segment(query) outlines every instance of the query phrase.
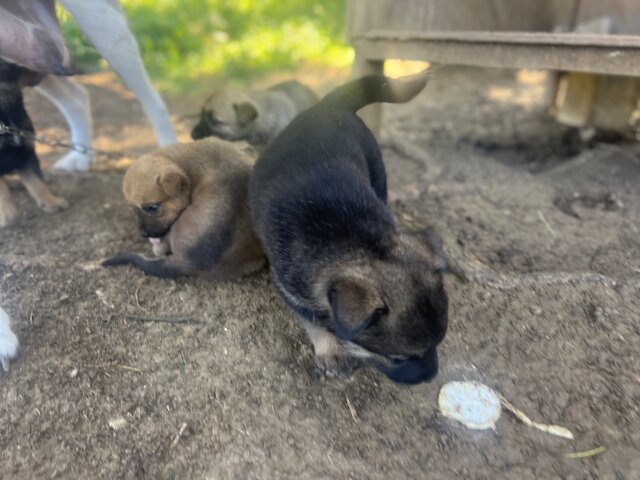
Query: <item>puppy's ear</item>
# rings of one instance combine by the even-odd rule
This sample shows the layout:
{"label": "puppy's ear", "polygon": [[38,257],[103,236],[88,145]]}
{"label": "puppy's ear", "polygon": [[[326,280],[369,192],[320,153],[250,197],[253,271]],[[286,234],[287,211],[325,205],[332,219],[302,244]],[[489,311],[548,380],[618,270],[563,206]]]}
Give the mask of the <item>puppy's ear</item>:
{"label": "puppy's ear", "polygon": [[350,339],[367,327],[379,310],[385,309],[385,304],[375,286],[366,280],[352,277],[341,277],[333,283],[329,291],[329,301],[331,305],[335,322],[334,327],[339,338]]}
{"label": "puppy's ear", "polygon": [[443,248],[443,242],[440,236],[434,229],[428,227],[418,233],[434,256],[435,262],[434,267],[437,272],[442,273],[449,269],[449,263]]}
{"label": "puppy's ear", "polygon": [[188,178],[182,170],[175,166],[162,169],[161,173],[158,179],[158,182],[163,190],[171,197],[180,197],[186,195],[189,191],[190,186]]}
{"label": "puppy's ear", "polygon": [[258,116],[258,112],[254,104],[250,102],[247,101],[243,102],[233,103],[233,107],[236,114],[238,124],[242,126],[246,125],[252,121]]}

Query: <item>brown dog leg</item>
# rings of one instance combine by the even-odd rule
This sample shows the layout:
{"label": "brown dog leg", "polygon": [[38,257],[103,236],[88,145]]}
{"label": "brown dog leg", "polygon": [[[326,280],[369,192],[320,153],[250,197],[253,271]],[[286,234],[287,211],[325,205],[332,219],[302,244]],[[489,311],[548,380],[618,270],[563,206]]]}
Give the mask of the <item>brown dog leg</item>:
{"label": "brown dog leg", "polygon": [[18,171],[21,180],[30,195],[41,209],[47,212],[55,212],[69,207],[67,201],[52,194],[43,179],[39,164],[39,160],[32,145],[23,149],[25,157],[23,165]]}
{"label": "brown dog leg", "polygon": [[325,329],[299,316],[295,316],[305,329],[314,347],[316,366],[329,377],[342,378],[346,378],[350,376],[358,365],[358,361],[349,355],[344,348],[339,339]]}
{"label": "brown dog leg", "polygon": [[8,187],[6,183],[0,178],[0,228],[4,227],[8,225],[13,221],[17,214],[17,210],[13,201]]}
{"label": "brown dog leg", "polygon": [[69,206],[67,201],[60,197],[53,195],[44,181],[37,173],[31,170],[24,170],[19,173],[22,182],[30,195],[41,209],[47,212],[53,212],[65,209]]}

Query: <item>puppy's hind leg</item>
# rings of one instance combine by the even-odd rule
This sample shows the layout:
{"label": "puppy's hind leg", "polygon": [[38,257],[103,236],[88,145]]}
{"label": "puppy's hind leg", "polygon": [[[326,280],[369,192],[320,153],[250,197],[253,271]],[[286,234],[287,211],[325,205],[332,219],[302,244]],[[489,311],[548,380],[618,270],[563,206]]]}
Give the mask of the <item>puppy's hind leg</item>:
{"label": "puppy's hind leg", "polygon": [[176,143],[177,139],[165,106],[161,98],[150,82],[141,60],[138,45],[129,28],[123,11],[118,2],[114,0],[59,0],[63,7],[69,11],[76,21],[80,28],[120,77],[124,83],[136,96],[142,105],[146,115],[152,124],[160,145]]}
{"label": "puppy's hind leg", "polygon": [[[36,87],[37,91],[47,97],[58,109],[64,116],[70,128],[71,142],[91,147],[93,133],[91,110],[89,96],[85,88],[67,77],[61,77],[49,75]],[[54,164],[53,168],[69,171],[88,171],[92,159],[92,155],[72,150]]]}
{"label": "puppy's hind leg", "polygon": [[2,308],[0,308],[0,364],[5,371],[8,371],[8,361],[14,358],[17,354],[19,343],[17,338],[11,329],[9,318]]}
{"label": "puppy's hind leg", "polygon": [[13,221],[17,214],[17,211],[14,203],[11,197],[11,194],[7,185],[0,177],[0,228],[4,227],[8,225]]}
{"label": "puppy's hind leg", "polygon": [[296,317],[307,333],[314,347],[316,365],[318,369],[330,377],[341,378],[349,378],[358,365],[358,361],[350,356],[346,351],[338,338],[325,329],[301,317],[296,315]]}

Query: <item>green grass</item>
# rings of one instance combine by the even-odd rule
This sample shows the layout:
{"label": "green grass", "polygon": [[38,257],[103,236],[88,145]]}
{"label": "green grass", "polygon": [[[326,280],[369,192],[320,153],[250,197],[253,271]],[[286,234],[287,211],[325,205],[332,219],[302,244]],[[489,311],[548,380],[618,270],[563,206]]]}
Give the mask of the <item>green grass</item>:
{"label": "green grass", "polygon": [[[344,31],[345,0],[121,0],[131,27],[139,43],[144,63],[152,78],[161,88],[182,92],[196,80],[203,77],[238,78],[294,69],[304,64],[318,64],[336,67],[348,66],[352,59],[352,50],[347,46]],[[61,23],[71,51],[80,67],[87,71],[101,70],[106,66],[98,54],[82,35],[68,15],[63,14]]]}

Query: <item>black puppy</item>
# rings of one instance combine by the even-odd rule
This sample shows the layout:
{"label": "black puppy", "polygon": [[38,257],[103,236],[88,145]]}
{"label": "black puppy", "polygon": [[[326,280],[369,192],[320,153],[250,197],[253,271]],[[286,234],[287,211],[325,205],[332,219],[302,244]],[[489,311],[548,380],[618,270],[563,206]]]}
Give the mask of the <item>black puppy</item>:
{"label": "black puppy", "polygon": [[375,102],[401,103],[410,100],[424,88],[430,75],[426,73],[395,80],[380,76],[364,77],[346,84],[325,97],[318,105],[297,116],[260,156],[253,170],[250,183],[250,198],[253,221],[269,260],[274,284],[282,297],[303,325],[313,343],[318,366],[331,375],[348,375],[359,360],[372,365],[399,383],[416,383],[434,378],[438,368],[436,348],[446,333],[448,303],[442,280],[442,273],[447,265],[439,237],[432,231],[400,232],[387,205],[386,174],[380,150],[374,137],[355,112],[366,105]]}
{"label": "black puppy", "polygon": [[[28,136],[22,136],[13,131],[0,133],[0,176],[16,172],[29,193],[36,201],[39,207],[46,211],[51,212],[65,208],[69,205],[65,200],[52,194],[43,180],[38,158],[35,151],[33,140]],[[42,75],[22,67],[0,59],[0,122],[6,126],[29,135],[34,135],[34,129],[31,121],[25,109],[22,89],[26,86],[34,86],[40,81]],[[14,218],[17,212],[6,183],[0,177],[0,228],[8,225]]]}

